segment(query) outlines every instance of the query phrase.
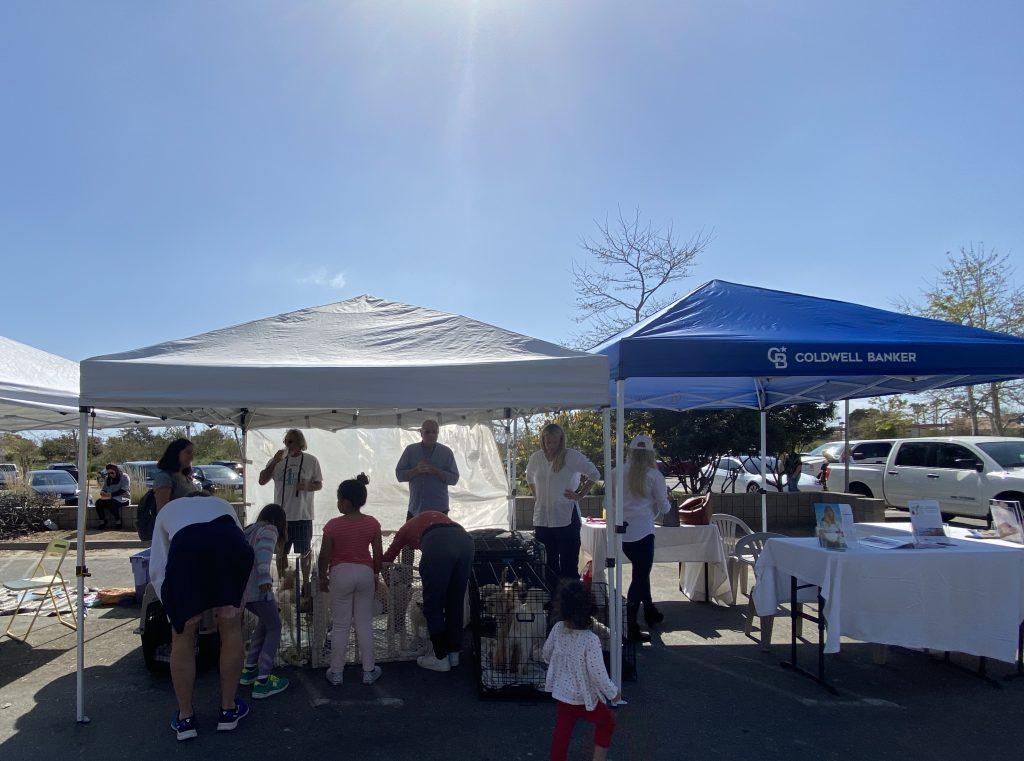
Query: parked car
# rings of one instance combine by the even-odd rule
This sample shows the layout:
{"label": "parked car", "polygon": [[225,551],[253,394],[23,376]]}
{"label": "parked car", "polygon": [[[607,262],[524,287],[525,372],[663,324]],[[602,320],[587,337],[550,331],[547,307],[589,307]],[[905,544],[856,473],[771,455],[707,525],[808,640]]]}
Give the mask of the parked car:
{"label": "parked car", "polygon": [[216,461],[211,461],[210,465],[219,465],[227,467],[235,471],[240,475],[244,475],[244,467],[243,463],[236,461],[218,460]]}
{"label": "parked car", "polygon": [[64,505],[77,506],[80,493],[78,482],[65,470],[50,469],[30,471],[28,475],[29,486],[38,494],[56,496],[63,500]]}
{"label": "parked car", "polygon": [[[153,478],[157,470],[157,461],[130,461],[125,463],[120,467],[127,473],[134,484],[141,478],[142,483],[147,490],[153,488]],[[204,488],[200,479],[193,472],[193,481],[202,488]]]}
{"label": "parked car", "polygon": [[[713,475],[711,491],[731,493],[755,493],[761,490],[765,483],[760,474],[760,457],[746,457],[726,456],[721,458]],[[766,460],[766,478],[768,491],[778,491],[778,484],[773,471],[777,466],[777,458],[769,456]],[[798,484],[799,491],[821,491],[822,487],[815,478],[801,472]],[[703,469],[705,474],[710,472],[710,464]],[[783,489],[787,482],[783,475]]]}
{"label": "parked car", "polygon": [[220,489],[229,489],[241,493],[243,486],[243,479],[234,469],[218,464],[208,464],[206,465],[193,466],[193,477],[205,490]]}
{"label": "parked car", "polygon": [[989,517],[989,499],[995,499],[1024,502],[1024,438],[982,437],[935,437],[895,440],[884,467],[850,462],[850,492],[883,499],[892,507],[905,508],[910,500],[935,499],[944,514],[983,518]]}
{"label": "parked car", "polygon": [[10,489],[17,485],[21,480],[21,475],[19,466],[14,463],[0,463],[0,489]]}
{"label": "parked car", "polygon": [[[823,463],[829,465],[829,488],[833,491],[841,490],[846,452],[843,442],[829,442],[802,456],[802,469],[805,474],[817,478]],[[883,467],[893,446],[894,439],[876,439],[874,440],[850,440],[849,445],[851,463]]]}
{"label": "parked car", "polygon": [[71,463],[52,463],[48,465],[48,470],[62,470],[67,472],[72,475],[77,483],[79,480],[79,473],[77,464]]}

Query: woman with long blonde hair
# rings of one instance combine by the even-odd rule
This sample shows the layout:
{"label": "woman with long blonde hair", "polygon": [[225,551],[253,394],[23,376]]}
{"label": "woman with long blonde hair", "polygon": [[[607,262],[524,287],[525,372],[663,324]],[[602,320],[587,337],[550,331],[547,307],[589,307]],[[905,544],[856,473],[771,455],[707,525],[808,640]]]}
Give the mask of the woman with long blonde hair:
{"label": "woman with long blonde hair", "polygon": [[560,579],[578,578],[581,520],[577,502],[588,493],[601,475],[594,464],[579,451],[567,448],[565,433],[561,426],[550,422],[541,431],[541,449],[532,454],[527,465],[527,480],[535,499],[533,520],[536,538],[546,547],[549,582],[554,589]]}
{"label": "woman with long blonde hair", "polygon": [[[624,476],[623,515],[626,531],[623,537],[623,552],[632,564],[632,578],[627,595],[627,637],[634,642],[650,641],[650,636],[641,631],[637,618],[641,602],[644,607],[645,620],[650,627],[662,622],[664,617],[654,606],[651,593],[650,576],[653,565],[655,518],[669,510],[668,492],[665,478],[657,467],[657,454],[651,438],[646,435],[637,435],[631,443]],[[614,470],[609,480],[613,494],[616,481]]]}

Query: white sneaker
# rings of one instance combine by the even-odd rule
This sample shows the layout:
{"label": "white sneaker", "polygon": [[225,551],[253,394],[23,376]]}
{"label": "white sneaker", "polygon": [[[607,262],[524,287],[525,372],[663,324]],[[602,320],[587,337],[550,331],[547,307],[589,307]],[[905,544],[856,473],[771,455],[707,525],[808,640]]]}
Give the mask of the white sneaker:
{"label": "white sneaker", "polygon": [[364,685],[373,685],[382,675],[382,669],[378,666],[375,665],[373,669],[369,672],[364,671],[362,679]]}
{"label": "white sneaker", "polygon": [[334,672],[328,669],[325,674],[326,679],[332,686],[339,686],[343,684],[343,672]]}
{"label": "white sneaker", "polygon": [[451,667],[448,657],[438,659],[433,653],[417,657],[417,663],[420,667],[431,670],[441,672],[449,672]]}
{"label": "white sneaker", "polygon": [[450,665],[453,668],[458,667],[460,662],[460,654],[457,652],[450,652],[447,657]]}

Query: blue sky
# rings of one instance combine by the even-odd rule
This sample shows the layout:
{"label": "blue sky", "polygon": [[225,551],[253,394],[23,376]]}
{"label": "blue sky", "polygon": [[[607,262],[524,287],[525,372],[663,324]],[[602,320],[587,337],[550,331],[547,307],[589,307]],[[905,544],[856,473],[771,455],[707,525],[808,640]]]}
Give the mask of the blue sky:
{"label": "blue sky", "polygon": [[1019,2],[533,2],[448,0],[373,2],[6,3],[0,10],[0,168],[0,257],[3,275],[0,334],[77,359],[186,336],[242,321],[367,293],[461,313],[544,338],[564,340],[574,331],[570,263],[597,218],[633,206],[682,233],[713,227],[716,237],[682,292],[715,277],[885,306],[920,289],[947,250],[978,240],[1024,259],[1024,6]]}

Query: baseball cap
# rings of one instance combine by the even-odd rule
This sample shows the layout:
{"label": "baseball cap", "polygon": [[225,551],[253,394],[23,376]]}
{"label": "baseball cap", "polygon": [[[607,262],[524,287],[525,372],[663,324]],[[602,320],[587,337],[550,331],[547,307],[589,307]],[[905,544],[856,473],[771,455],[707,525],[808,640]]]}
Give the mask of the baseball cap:
{"label": "baseball cap", "polygon": [[643,434],[635,436],[630,445],[630,449],[641,449],[654,450],[654,443],[650,436]]}

